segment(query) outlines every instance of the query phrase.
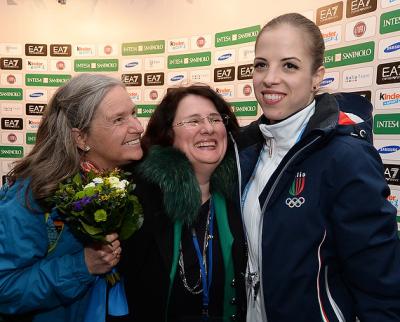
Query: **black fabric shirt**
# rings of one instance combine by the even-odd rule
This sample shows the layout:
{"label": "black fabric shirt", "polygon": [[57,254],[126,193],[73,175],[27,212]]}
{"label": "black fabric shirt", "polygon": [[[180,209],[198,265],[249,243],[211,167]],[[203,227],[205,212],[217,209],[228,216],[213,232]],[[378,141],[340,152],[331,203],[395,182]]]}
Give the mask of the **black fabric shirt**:
{"label": "black fabric shirt", "polygon": [[[192,237],[191,228],[195,228],[198,241],[201,252],[203,252],[203,247],[207,218],[209,211],[210,201],[206,201],[202,206],[199,213],[198,219],[192,227],[184,226],[182,232],[182,249],[186,280],[188,285],[192,288],[199,281],[200,275],[200,268],[198,259]],[[180,268],[178,266],[171,297],[169,316],[169,321],[176,322],[202,321],[202,307],[203,291],[199,294],[193,294],[185,288],[180,273]],[[214,321],[222,320],[223,304],[224,277],[222,253],[219,243],[218,230],[215,217],[214,215],[213,225],[214,223],[212,248],[213,262],[212,280],[209,295],[209,307],[208,309],[210,317]],[[208,249],[206,253],[207,263],[207,268],[209,267],[208,258]],[[202,290],[202,285],[200,280],[200,287]]]}

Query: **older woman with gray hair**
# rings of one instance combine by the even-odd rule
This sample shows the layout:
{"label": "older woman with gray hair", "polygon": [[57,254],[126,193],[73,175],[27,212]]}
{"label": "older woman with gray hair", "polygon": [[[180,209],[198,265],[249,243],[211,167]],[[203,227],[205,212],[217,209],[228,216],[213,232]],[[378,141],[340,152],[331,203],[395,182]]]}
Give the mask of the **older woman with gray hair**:
{"label": "older woman with gray hair", "polygon": [[121,249],[117,234],[107,235],[108,244],[83,245],[57,217],[57,210],[49,208],[44,201],[48,197],[52,196],[61,182],[79,172],[83,166],[99,170],[110,170],[142,157],[140,139],[143,129],[135,114],[134,106],[122,83],[114,78],[102,75],[80,74],[58,89],[48,107],[37,133],[37,141],[31,152],[17,163],[8,176],[8,182],[0,191],[0,249],[2,258],[0,262],[0,313],[5,321],[62,322],[70,322],[83,321],[91,289],[97,275],[107,273],[119,262]]}

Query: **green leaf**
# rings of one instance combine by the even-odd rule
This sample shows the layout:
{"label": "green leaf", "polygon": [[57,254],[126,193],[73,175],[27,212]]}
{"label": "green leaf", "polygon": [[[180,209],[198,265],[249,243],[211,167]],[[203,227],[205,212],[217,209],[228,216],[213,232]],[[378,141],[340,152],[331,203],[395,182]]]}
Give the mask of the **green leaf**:
{"label": "green leaf", "polygon": [[80,173],[77,173],[73,178],[72,180],[75,185],[80,186],[82,185],[82,181]]}
{"label": "green leaf", "polygon": [[90,235],[92,236],[98,234],[102,233],[102,229],[98,227],[94,227],[85,223],[86,222],[80,221],[81,224],[83,229]]}
{"label": "green leaf", "polygon": [[103,209],[99,209],[97,210],[96,210],[94,214],[94,218],[96,222],[102,222],[107,221],[107,212]]}

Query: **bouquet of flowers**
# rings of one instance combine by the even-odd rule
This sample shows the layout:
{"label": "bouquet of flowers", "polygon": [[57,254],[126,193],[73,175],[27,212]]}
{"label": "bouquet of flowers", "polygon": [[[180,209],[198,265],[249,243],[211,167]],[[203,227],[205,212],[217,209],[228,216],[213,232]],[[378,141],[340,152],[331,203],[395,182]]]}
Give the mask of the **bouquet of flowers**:
{"label": "bouquet of flowers", "polygon": [[[135,185],[124,178],[129,174],[117,169],[101,172],[86,169],[81,166],[87,172],[79,173],[60,184],[58,189],[53,196],[47,199],[48,204],[56,207],[61,214],[62,219],[82,242],[106,242],[106,235],[117,232],[120,240],[128,239],[143,223],[143,211],[138,199],[133,193]],[[114,268],[111,272],[103,276],[98,276],[91,291],[90,300],[86,311],[85,322],[99,321],[97,322],[105,322],[106,307],[108,307],[108,315],[120,316],[128,314],[128,308],[123,285],[120,281],[119,275]],[[107,282],[112,286],[108,289]],[[108,297],[108,305],[105,304]]]}
{"label": "bouquet of flowers", "polygon": [[120,240],[128,239],[141,225],[143,221],[143,217],[142,208],[137,198],[133,193],[135,185],[126,180],[127,173],[123,173],[121,170],[116,169],[104,172],[96,172],[92,170],[83,174],[79,173],[59,185],[59,188],[52,197],[47,200],[57,208],[62,215],[62,219],[70,228],[76,236],[84,242],[96,241],[105,242],[105,236],[113,232],[117,232]]}

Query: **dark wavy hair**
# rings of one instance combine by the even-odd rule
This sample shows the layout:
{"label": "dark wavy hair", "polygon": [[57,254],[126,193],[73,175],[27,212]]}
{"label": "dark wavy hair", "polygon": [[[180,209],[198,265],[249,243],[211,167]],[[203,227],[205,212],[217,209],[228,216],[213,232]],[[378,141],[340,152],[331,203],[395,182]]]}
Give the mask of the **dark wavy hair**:
{"label": "dark wavy hair", "polygon": [[212,102],[219,114],[225,114],[229,116],[228,124],[226,126],[227,132],[231,132],[233,134],[237,133],[239,129],[239,125],[230,105],[217,93],[213,89],[206,85],[192,85],[187,87],[169,88],[163,99],[157,107],[151,117],[148,124],[144,135],[141,141],[143,150],[146,155],[151,145],[169,146],[173,146],[174,137],[174,133],[172,129],[172,124],[175,117],[178,106],[182,99],[189,95],[194,95],[202,97]]}

